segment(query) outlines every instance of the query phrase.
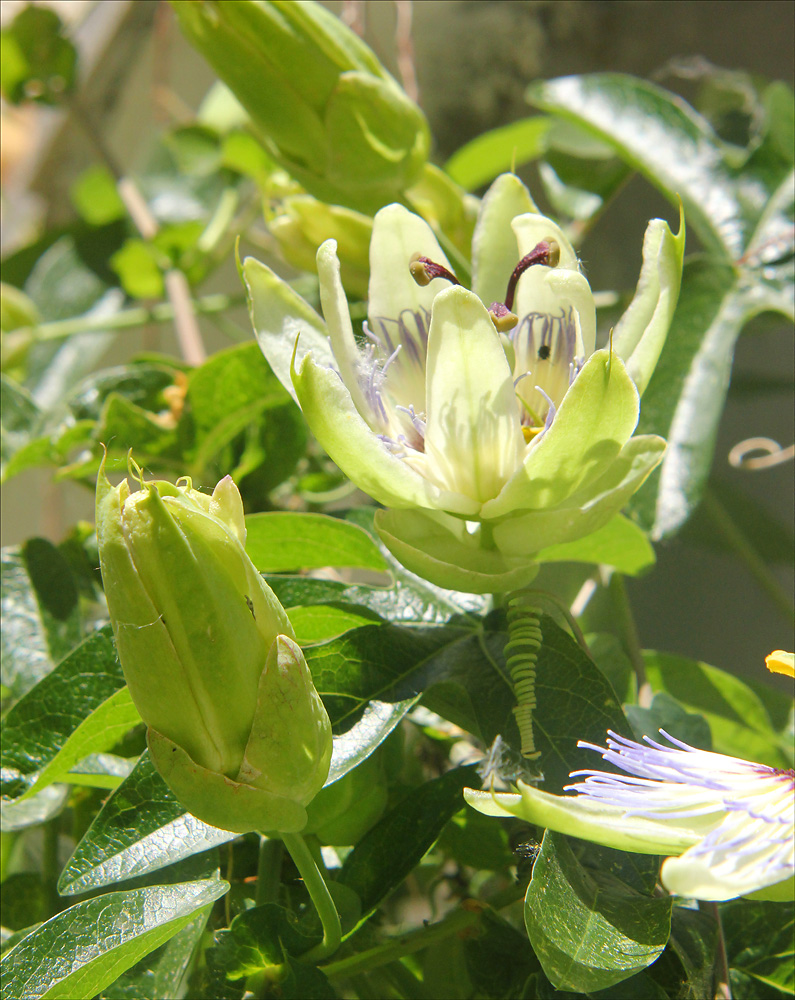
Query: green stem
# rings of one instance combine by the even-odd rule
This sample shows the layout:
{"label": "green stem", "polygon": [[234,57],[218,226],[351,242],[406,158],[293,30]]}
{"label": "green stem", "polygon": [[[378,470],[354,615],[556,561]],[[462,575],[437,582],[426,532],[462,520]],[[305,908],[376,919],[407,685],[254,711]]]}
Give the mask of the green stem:
{"label": "green stem", "polygon": [[[140,327],[152,323],[172,323],[175,315],[174,307],[169,303],[163,302],[151,307],[136,307],[118,312],[114,315],[105,317],[78,317],[46,323],[14,332],[28,333],[37,341],[61,340],[77,334],[88,333],[103,333]],[[234,307],[244,304],[246,300],[244,295],[232,296],[219,293],[205,296],[192,301],[193,309],[198,314],[210,314],[223,312]]]}
{"label": "green stem", "polygon": [[638,634],[631,608],[623,575],[613,572],[609,586],[609,592],[616,614],[617,623],[622,643],[631,663],[637,679],[638,689],[638,702],[643,707],[648,707],[651,701],[651,688],[646,675],[644,662]]}
{"label": "green stem", "polygon": [[704,509],[728,545],[738,556],[763,590],[790,623],[795,623],[795,607],[787,594],[773,576],[761,556],[734,521],[712,491],[707,490],[702,501]]}
{"label": "green stem", "polygon": [[717,1000],[732,1000],[729,965],[719,907],[716,902],[700,901],[699,910],[708,914],[717,922],[717,937],[715,961],[713,997]]}
{"label": "green stem", "polygon": [[278,839],[261,836],[259,849],[256,896],[255,901],[257,906],[277,901],[280,882],[283,853],[283,842]]}
{"label": "green stem", "polygon": [[323,928],[323,938],[321,943],[302,956],[302,960],[316,962],[333,954],[338,948],[341,942],[341,926],[338,912],[324,880],[312,855],[301,834],[282,833],[282,839],[294,862],[304,882],[317,911]]}
{"label": "green stem", "polygon": [[472,926],[480,920],[480,913],[478,909],[471,910],[460,908],[437,923],[402,935],[375,947],[321,967],[327,977],[345,977],[370,971],[398,960],[407,955],[424,949]]}

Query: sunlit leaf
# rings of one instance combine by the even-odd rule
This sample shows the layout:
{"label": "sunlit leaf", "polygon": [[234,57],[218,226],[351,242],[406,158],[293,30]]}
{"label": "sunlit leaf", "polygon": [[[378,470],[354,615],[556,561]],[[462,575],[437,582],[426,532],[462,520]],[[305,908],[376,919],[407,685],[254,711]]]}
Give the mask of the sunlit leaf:
{"label": "sunlit leaf", "polygon": [[25,997],[31,1000],[90,1000],[142,957],[161,945],[188,924],[199,910],[207,907],[229,889],[228,883],[214,878],[195,882],[113,893],[76,904],[43,924],[7,954],[2,961],[4,998]]}

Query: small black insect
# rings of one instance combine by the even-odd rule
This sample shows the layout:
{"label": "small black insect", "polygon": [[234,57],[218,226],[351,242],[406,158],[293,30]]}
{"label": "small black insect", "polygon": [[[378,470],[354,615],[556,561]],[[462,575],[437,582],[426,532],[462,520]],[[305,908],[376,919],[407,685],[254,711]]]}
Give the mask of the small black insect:
{"label": "small black insect", "polygon": [[252,601],[248,595],[244,595],[246,603],[253,617],[256,621],[255,609],[254,611],[254,605]]}
{"label": "small black insect", "polygon": [[542,344],[538,350],[538,358],[541,360],[548,360],[551,354],[551,349],[550,345]]}
{"label": "small black insect", "polygon": [[541,845],[536,841],[531,840],[526,842],[519,843],[514,846],[513,852],[517,859],[516,863],[517,875],[517,882],[521,883],[527,880],[531,877],[533,868],[536,860],[541,850]]}

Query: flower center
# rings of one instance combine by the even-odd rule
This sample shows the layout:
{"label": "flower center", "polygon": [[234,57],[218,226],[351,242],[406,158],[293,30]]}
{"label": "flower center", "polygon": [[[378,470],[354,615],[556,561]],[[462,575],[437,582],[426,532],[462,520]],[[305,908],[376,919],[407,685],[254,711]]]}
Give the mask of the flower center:
{"label": "flower center", "polygon": [[[560,262],[560,247],[557,241],[551,238],[540,242],[518,262],[509,279],[504,302],[494,302],[487,308],[498,333],[507,333],[517,325],[519,319],[512,311],[517,286],[520,276],[531,267],[537,265],[553,268]],[[442,278],[454,285],[462,284],[449,269],[418,253],[412,256],[409,265],[410,273],[417,284],[423,287],[427,286],[434,278]],[[549,347],[545,356],[539,352],[540,360],[547,360],[549,356]]]}

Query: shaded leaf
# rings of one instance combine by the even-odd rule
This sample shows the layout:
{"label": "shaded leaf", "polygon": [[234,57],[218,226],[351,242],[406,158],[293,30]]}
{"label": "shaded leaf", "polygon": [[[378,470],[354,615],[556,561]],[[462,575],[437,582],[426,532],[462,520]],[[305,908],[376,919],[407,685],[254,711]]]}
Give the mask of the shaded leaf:
{"label": "shaded leaf", "polygon": [[472,770],[469,766],[456,769],[411,791],[364,836],[345,859],[338,881],[357,893],[362,902],[361,924],[372,914],[382,900],[406,878],[433,844],[452,815],[461,808],[462,791],[472,780]]}
{"label": "shaded leaf", "polygon": [[[731,674],[702,662],[663,653],[645,652],[644,659],[648,680],[654,690],[666,692],[687,710],[703,716],[709,724],[715,752],[785,768],[791,766],[791,739],[774,728],[766,706],[753,687]],[[781,714],[785,721],[792,701],[784,695],[766,688],[768,698],[774,702],[781,702]]]}
{"label": "shaded leaf", "polygon": [[0,33],[2,48],[2,71],[1,76],[3,97],[15,105],[29,99],[45,104],[57,104],[73,89],[77,64],[77,51],[64,33],[62,21],[55,11],[48,8],[26,6]]}
{"label": "shaded leaf", "polygon": [[721,920],[725,937],[728,961],[732,971],[750,977],[762,991],[758,996],[792,995],[795,991],[795,969],[793,941],[793,925],[795,921],[791,904],[765,902],[737,899],[721,906]]}

